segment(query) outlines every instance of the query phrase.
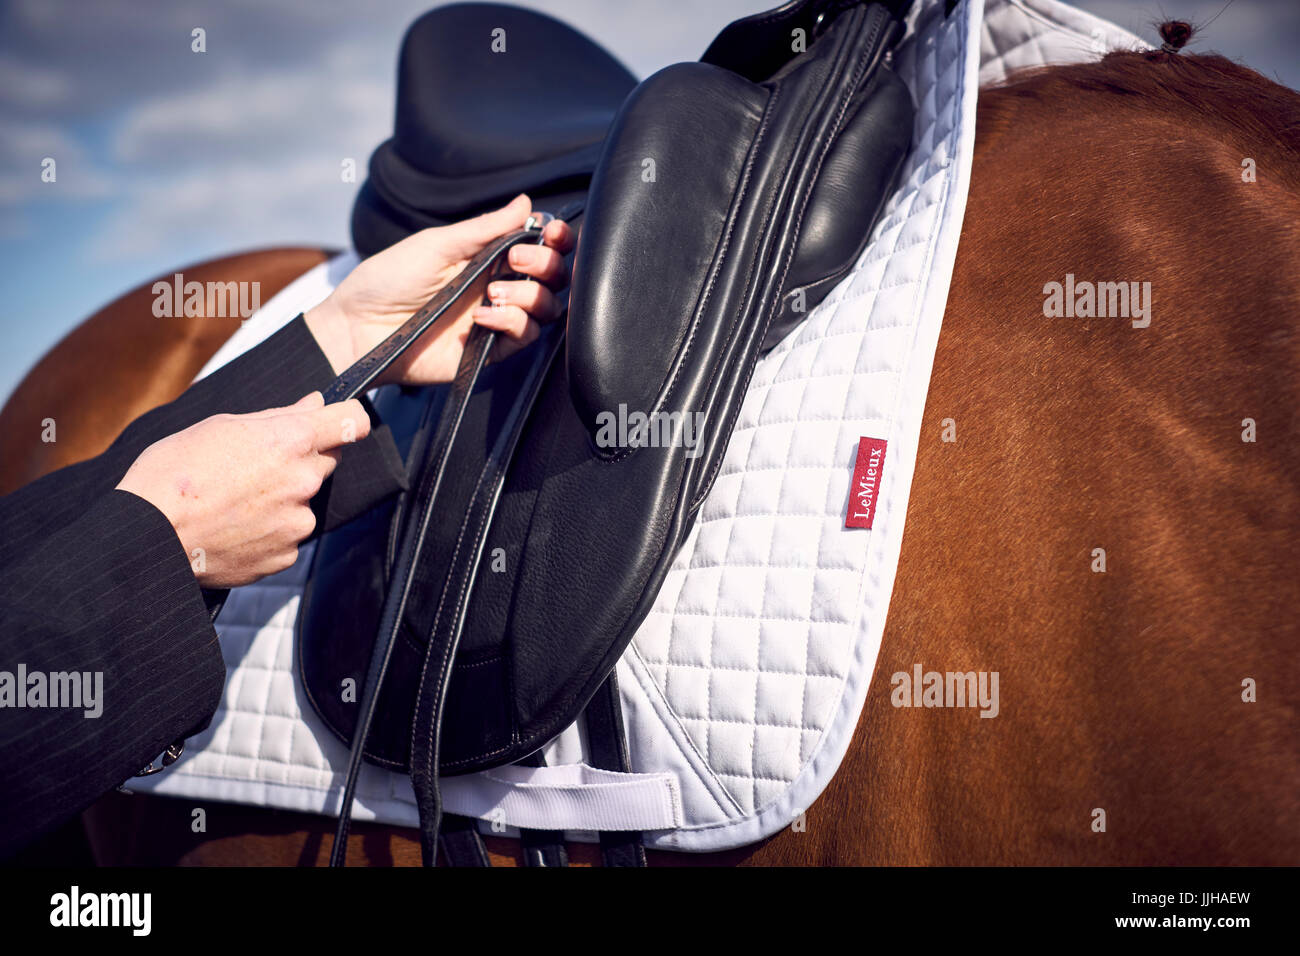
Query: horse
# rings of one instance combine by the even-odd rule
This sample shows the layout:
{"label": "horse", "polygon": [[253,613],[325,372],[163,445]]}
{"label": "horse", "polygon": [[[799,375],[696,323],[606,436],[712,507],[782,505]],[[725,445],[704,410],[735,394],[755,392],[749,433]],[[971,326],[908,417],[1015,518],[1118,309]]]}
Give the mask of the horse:
{"label": "horse", "polygon": [[[1115,51],[1094,62],[1036,69],[980,91],[970,193],[929,390],[898,571],[876,670],[848,755],[803,822],[750,847],[719,854],[649,853],[653,865],[949,864],[1272,865],[1300,860],[1300,777],[1295,616],[1300,498],[1300,338],[1300,95],[1220,56],[1185,54],[1169,43],[1157,51]],[[0,487],[7,489],[94,453],[137,414],[180,393],[232,326],[200,317],[177,325],[142,320],[147,283],[106,307],[63,339],[24,380],[0,414]],[[109,794],[83,817],[100,863],[321,865],[334,821],[308,814],[230,805],[210,815],[208,833],[191,834],[189,802],[154,796]],[[971,721],[961,711],[894,707],[892,676],[927,661],[1000,671],[1006,693],[998,721]],[[1045,288],[1066,275],[1151,282],[1155,323],[1135,333],[1126,319],[1045,316]],[[272,291],[326,256],[324,250],[280,249],[208,262],[185,272],[217,281],[256,281]],[[358,822],[349,841],[352,865],[419,863],[413,831]],[[92,400],[79,386],[87,363],[112,355]],[[520,863],[517,842],[488,838],[494,864]],[[40,444],[38,417],[58,416],[59,442]],[[575,846],[573,863],[595,863],[595,848]]]}

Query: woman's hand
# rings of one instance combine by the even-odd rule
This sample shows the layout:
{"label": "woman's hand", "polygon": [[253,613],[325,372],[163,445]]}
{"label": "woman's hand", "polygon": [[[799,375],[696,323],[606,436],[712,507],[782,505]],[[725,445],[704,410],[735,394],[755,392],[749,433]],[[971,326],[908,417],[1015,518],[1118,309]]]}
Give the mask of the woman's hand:
{"label": "woman's hand", "polygon": [[[321,304],[306,313],[305,321],[337,374],[345,369],[394,331],[464,268],[469,259],[493,240],[523,226],[531,210],[530,198],[522,195],[503,208],[457,224],[422,230],[360,263]],[[504,334],[495,357],[502,357],[536,340],[542,324],[558,318],[561,309],[554,295],[568,283],[568,269],[563,257],[573,246],[573,234],[568,225],[556,219],[543,231],[543,245],[516,245],[508,254],[509,269],[532,278],[525,280],[494,280],[485,289],[493,305],[482,307],[483,290],[466,294],[463,307],[452,309],[383,374],[376,384],[399,383],[419,386],[452,380],[471,326],[476,323]]]}

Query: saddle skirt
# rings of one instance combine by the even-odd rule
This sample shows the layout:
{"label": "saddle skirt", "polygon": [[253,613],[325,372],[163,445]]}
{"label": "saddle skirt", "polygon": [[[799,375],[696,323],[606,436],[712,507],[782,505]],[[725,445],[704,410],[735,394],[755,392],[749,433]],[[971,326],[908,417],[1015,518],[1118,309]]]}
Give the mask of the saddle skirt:
{"label": "saddle skirt", "polygon": [[[873,671],[897,563],[922,412],[958,240],[973,150],[977,83],[1001,79],[1012,68],[1090,58],[1109,48],[1143,45],[1116,27],[1048,0],[961,0],[950,13],[939,0],[917,5],[893,64],[917,106],[912,151],[870,243],[855,266],[798,328],[759,361],[714,483],[647,616],[617,664],[632,773],[618,774],[589,767],[580,723],[547,744],[545,767],[504,767],[442,781],[446,809],[488,821],[488,826],[567,830],[577,840],[602,830],[640,830],[651,847],[700,851],[727,849],[760,840],[785,826],[825,788],[851,740]],[[231,594],[218,626],[230,676],[223,704],[209,729],[168,773],[131,782],[133,789],[335,814],[346,750],[308,707],[292,672],[293,626],[313,549],[308,546],[293,569]],[[250,347],[325,295],[358,260],[349,252],[301,277],[264,306],[209,363],[208,372]],[[354,810],[356,818],[414,826],[416,815],[409,779],[369,765],[363,771]],[[872,528],[845,529],[855,453],[863,436],[885,441],[884,471]]]}

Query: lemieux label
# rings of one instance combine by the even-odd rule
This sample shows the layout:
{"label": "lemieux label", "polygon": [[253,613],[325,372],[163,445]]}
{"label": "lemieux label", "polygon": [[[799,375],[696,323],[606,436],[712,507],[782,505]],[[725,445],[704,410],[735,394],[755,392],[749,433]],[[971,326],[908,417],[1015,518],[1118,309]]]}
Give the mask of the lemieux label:
{"label": "lemieux label", "polygon": [[883,472],[883,466],[887,444],[885,440],[862,436],[859,444],[845,524],[847,528],[872,528]]}

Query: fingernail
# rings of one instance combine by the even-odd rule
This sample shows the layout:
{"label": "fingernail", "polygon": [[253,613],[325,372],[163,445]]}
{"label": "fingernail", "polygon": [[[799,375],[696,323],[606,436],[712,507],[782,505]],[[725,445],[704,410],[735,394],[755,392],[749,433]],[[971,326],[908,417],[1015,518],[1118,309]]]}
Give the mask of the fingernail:
{"label": "fingernail", "polygon": [[507,291],[502,285],[496,284],[490,284],[487,291],[490,299],[495,303],[505,300]]}
{"label": "fingernail", "polygon": [[511,249],[509,253],[509,261],[514,265],[518,266],[527,264],[532,260],[533,252],[529,248],[516,246]]}

